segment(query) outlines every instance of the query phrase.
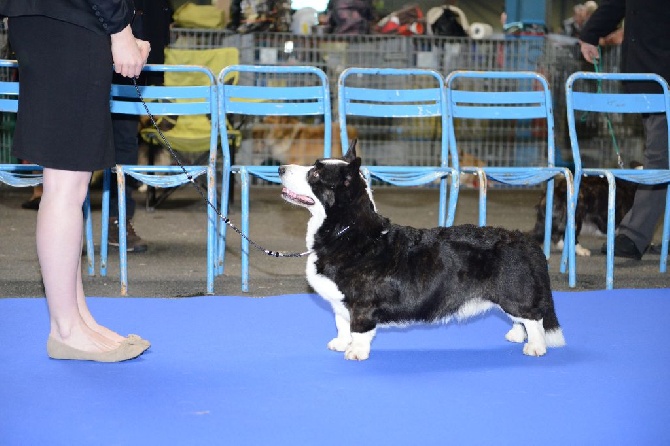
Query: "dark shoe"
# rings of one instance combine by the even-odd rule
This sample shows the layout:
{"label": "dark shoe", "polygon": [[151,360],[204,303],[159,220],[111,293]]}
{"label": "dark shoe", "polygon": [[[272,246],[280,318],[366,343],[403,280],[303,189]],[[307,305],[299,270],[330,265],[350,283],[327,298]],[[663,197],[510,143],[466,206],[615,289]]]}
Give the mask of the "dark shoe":
{"label": "dark shoe", "polygon": [[34,197],[29,200],[22,203],[21,206],[23,209],[34,210],[38,210],[41,201],[41,197]]}
{"label": "dark shoe", "polygon": [[[126,219],[126,234],[127,252],[141,253],[147,251],[148,247],[147,243],[140,238],[136,233],[130,220]],[[110,245],[119,247],[119,233],[118,218],[110,218],[109,223],[109,228],[108,241]]]}
{"label": "dark shoe", "polygon": [[[637,260],[641,260],[642,254],[637,248],[633,241],[625,235],[620,234],[615,236],[614,245],[614,256],[616,257],[629,258]],[[607,252],[607,245],[608,244],[604,243],[601,249],[601,253],[606,254]]]}
{"label": "dark shoe", "polygon": [[660,245],[655,244],[651,243],[647,248],[645,252],[647,254],[660,255],[661,253],[662,246]]}

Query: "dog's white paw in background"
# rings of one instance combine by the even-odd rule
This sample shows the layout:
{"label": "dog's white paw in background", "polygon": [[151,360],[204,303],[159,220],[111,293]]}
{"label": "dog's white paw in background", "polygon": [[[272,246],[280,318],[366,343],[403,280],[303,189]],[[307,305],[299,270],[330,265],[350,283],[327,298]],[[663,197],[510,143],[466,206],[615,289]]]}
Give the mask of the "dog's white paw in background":
{"label": "dog's white paw in background", "polygon": [[374,329],[364,333],[360,333],[352,332],[352,341],[346,349],[345,354],[345,358],[349,360],[365,360],[369,358],[372,339],[374,338],[377,329]]}
{"label": "dog's white paw in background", "polygon": [[[575,254],[579,256],[590,256],[592,252],[588,249],[583,247],[581,244],[577,243],[575,246]],[[564,240],[562,239],[556,243],[556,248],[561,251],[563,250],[564,246]]]}

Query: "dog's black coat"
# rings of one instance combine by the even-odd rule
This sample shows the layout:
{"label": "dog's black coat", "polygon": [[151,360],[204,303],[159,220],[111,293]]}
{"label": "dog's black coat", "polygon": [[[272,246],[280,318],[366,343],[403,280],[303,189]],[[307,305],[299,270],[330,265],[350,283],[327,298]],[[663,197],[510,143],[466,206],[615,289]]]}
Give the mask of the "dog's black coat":
{"label": "dog's black coat", "polygon": [[[575,235],[577,243],[584,223],[592,223],[602,234],[607,232],[607,212],[608,190],[607,179],[596,176],[588,176],[581,179],[575,214]],[[551,236],[552,242],[557,243],[564,239],[567,222],[566,181],[562,178],[556,180],[554,184],[554,193],[552,217],[552,231]],[[632,207],[637,187],[637,183],[616,179],[615,214],[615,223],[617,227],[625,215]],[[544,239],[544,226],[546,211],[546,194],[543,193],[539,203],[535,206],[537,218],[531,234],[537,242],[542,243]]]}
{"label": "dog's black coat", "polygon": [[[316,275],[307,278],[313,285],[324,279],[331,281],[343,296],[340,302],[348,309],[351,333],[365,333],[375,329],[377,325],[405,323],[413,321],[432,322],[470,316],[480,311],[471,311],[475,307],[497,305],[515,320],[541,321],[545,332],[561,333],[554,307],[546,258],[538,245],[525,233],[498,228],[469,225],[420,229],[395,224],[377,213],[366,183],[359,171],[361,163],[352,147],[339,164],[320,159],[306,174],[309,188],[325,210],[325,217],[314,231],[311,249]],[[309,208],[309,202],[286,199]],[[283,181],[287,166],[282,166],[279,171]],[[324,295],[332,303],[333,297]]]}

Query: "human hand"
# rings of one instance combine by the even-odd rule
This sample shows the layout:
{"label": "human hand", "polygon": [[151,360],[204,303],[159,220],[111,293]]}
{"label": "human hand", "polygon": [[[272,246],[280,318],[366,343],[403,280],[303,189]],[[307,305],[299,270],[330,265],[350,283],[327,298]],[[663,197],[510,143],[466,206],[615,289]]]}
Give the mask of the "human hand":
{"label": "human hand", "polygon": [[580,41],[580,46],[581,52],[583,56],[589,63],[593,63],[595,60],[599,59],[599,52],[597,47],[591,44],[585,43],[587,42]]}
{"label": "human hand", "polygon": [[150,50],[150,46],[148,42],[136,39],[133,35],[129,25],[121,31],[111,35],[111,48],[115,72],[126,77],[138,77],[147,60]]}

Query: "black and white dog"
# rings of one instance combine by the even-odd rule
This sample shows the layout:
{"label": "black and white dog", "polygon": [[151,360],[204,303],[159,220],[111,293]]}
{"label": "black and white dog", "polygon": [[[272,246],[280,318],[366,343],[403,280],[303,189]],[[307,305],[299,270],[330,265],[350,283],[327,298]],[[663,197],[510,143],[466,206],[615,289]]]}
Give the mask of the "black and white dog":
{"label": "black and white dog", "polygon": [[367,360],[377,326],[405,324],[413,322],[445,322],[453,318],[459,320],[479,314],[493,307],[498,307],[512,318],[513,326],[506,336],[507,340],[518,343],[528,340],[523,349],[524,355],[543,356],[548,347],[564,346],[565,342],[554,308],[546,259],[541,249],[529,236],[518,231],[469,225],[423,229],[397,225],[377,213],[371,192],[360,172],[361,159],[356,156],[355,141],[343,158],[318,160],[313,166],[286,165],[279,168],[284,200],[308,209],[312,213],[307,228],[306,242],[310,252],[306,269],[307,278],[313,289],[329,302],[334,310],[337,336],[328,343],[328,349],[345,352],[346,359]]}

